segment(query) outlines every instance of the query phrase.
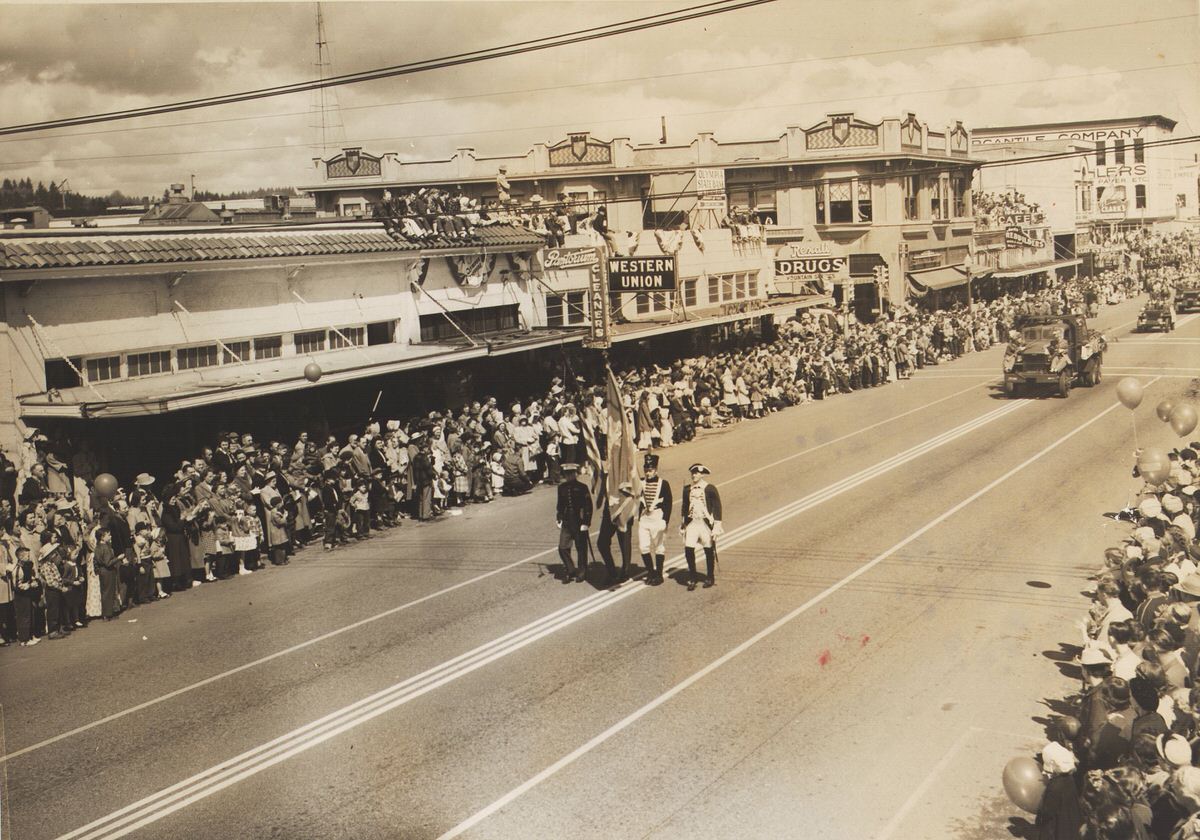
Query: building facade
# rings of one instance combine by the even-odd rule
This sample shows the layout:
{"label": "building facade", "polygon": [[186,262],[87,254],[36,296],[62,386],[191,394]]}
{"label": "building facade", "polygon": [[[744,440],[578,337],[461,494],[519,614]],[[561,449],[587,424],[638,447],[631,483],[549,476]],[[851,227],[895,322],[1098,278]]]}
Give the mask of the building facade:
{"label": "building facade", "polygon": [[[1071,230],[1097,240],[1116,230],[1165,224],[1177,221],[1177,172],[1180,150],[1155,144],[1171,139],[1177,122],[1161,115],[1109,119],[978,128],[972,132],[972,152],[990,163],[980,171],[980,187],[985,190],[1016,189],[1045,208],[1053,231],[1060,236]],[[1010,158],[1037,156],[1041,161],[1010,166],[997,165]]]}
{"label": "building facade", "polygon": [[[368,216],[385,192],[433,187],[457,189],[487,205],[500,199],[496,176],[502,171],[509,184],[511,201],[524,207],[553,202],[562,196],[575,207],[606,207],[610,229],[638,234],[643,231],[719,227],[726,214],[742,213],[766,226],[739,240],[763,239],[768,262],[802,251],[834,257],[835,271],[780,278],[760,276],[762,283],[820,282],[846,300],[854,299],[862,315],[880,312],[886,300],[904,300],[907,274],[913,273],[934,284],[963,283],[972,233],[971,176],[978,162],[970,156],[970,132],[959,123],[937,130],[912,115],[873,122],[839,112],[807,128],[795,124],[775,138],[722,143],[706,131],[684,144],[634,144],[627,138],[601,139],[579,131],[553,143],[540,143],[520,155],[486,156],[464,147],[442,160],[409,161],[394,153],[373,154],[352,147],[327,160],[313,160],[319,181],[301,188],[315,195],[319,214]],[[748,254],[747,270],[759,270],[762,254]]]}

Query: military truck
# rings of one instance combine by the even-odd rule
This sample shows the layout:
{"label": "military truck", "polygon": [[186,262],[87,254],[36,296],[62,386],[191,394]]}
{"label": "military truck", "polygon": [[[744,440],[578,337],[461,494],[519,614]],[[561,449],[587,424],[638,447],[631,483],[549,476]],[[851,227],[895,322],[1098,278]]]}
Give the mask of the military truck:
{"label": "military truck", "polygon": [[1176,289],[1176,311],[1181,313],[1189,311],[1200,310],[1200,276],[1193,276],[1181,281]]}
{"label": "military truck", "polygon": [[1171,332],[1175,327],[1176,296],[1174,288],[1157,290],[1152,292],[1151,296],[1139,314],[1135,328],[1135,332],[1146,332],[1154,330],[1160,330],[1164,332]]}
{"label": "military truck", "polygon": [[1066,398],[1075,384],[1091,387],[1101,382],[1103,354],[1107,348],[1107,341],[1100,332],[1088,328],[1086,318],[1082,313],[1062,315],[1024,315],[1017,319],[1013,329],[1018,335],[1009,345],[1004,358],[1004,392],[1009,397],[1041,389],[1053,389],[1059,397]]}

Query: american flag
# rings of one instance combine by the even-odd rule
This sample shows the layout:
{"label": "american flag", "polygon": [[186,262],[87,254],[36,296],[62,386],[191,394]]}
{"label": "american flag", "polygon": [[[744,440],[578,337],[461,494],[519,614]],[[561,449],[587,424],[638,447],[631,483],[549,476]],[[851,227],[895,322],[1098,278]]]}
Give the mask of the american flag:
{"label": "american flag", "polygon": [[641,494],[641,477],[636,463],[637,453],[632,424],[624,408],[622,395],[615,376],[610,367],[606,366],[607,393],[606,398],[608,417],[607,442],[607,478],[605,490],[610,498],[618,498],[620,484],[627,481],[631,483],[634,498]]}
{"label": "american flag", "polygon": [[603,502],[601,480],[604,468],[604,460],[600,451],[597,428],[599,418],[598,413],[594,406],[588,405],[582,414],[581,423],[582,436],[585,448],[586,460],[590,474],[588,480],[591,497],[599,507]]}

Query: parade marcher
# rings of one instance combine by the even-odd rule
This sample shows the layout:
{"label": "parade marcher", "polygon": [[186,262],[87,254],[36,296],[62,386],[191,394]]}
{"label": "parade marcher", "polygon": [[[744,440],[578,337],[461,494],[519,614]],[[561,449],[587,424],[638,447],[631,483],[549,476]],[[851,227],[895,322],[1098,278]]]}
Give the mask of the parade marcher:
{"label": "parade marcher", "polygon": [[643,480],[641,497],[637,503],[638,543],[642,561],[647,570],[648,582],[653,585],[662,584],[665,559],[665,536],[673,501],[670,483],[658,474],[659,456],[652,454],[646,454],[643,466],[645,476]]}
{"label": "parade marcher", "polygon": [[[566,479],[558,487],[556,518],[560,531],[558,551],[564,565],[564,583],[568,583],[573,579],[579,582],[585,582],[588,563],[589,541],[588,533],[592,514],[592,502],[587,487],[577,479],[578,466],[573,463],[564,463],[561,468]],[[571,559],[572,545],[578,556],[578,571],[574,566]]]}
{"label": "parade marcher", "polygon": [[716,546],[715,539],[723,534],[721,500],[716,487],[708,482],[705,477],[711,472],[704,464],[696,463],[689,468],[691,484],[687,493],[683,495],[681,503],[681,530],[685,543],[685,556],[689,569],[688,591],[695,590],[696,568],[695,548],[704,548],[707,573],[704,586],[708,588],[715,585]]}
{"label": "parade marcher", "polygon": [[[618,496],[605,498],[597,540],[597,548],[609,572],[610,579],[615,576],[616,582],[621,583],[629,579],[632,548],[632,523],[636,501],[633,498],[632,483],[623,481],[618,488]],[[620,573],[616,572],[612,554],[612,540],[615,535],[622,558]]]}

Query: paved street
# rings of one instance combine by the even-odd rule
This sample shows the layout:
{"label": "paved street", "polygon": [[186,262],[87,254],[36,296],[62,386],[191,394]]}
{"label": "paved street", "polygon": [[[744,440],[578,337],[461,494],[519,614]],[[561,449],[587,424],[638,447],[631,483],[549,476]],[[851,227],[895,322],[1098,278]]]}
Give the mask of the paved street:
{"label": "paved street", "polygon": [[[449,521],[404,527],[332,555],[309,549],[286,567],[199,588],[91,628],[68,642],[0,651],[7,801],[13,838],[146,836],[169,837],[548,838],[1006,838],[1014,810],[999,784],[1005,760],[1037,749],[1044,737],[1039,721],[1075,683],[1056,661],[1060,642],[1076,642],[1089,574],[1128,526],[1100,517],[1126,502],[1135,431],[1114,393],[1118,378],[1136,374],[1148,387],[1137,430],[1141,443],[1173,444],[1174,436],[1152,417],[1156,401],[1186,392],[1200,373],[1200,316],[1184,316],[1166,337],[1129,334],[1140,300],[1101,313],[1111,343],[1101,385],[1059,398],[1005,400],[997,387],[1003,346],[919,372],[909,381],[791,409],[662,451],[662,472],[680,492],[690,462],[707,463],[726,509],[716,588],[689,593],[679,579],[653,589],[634,581],[612,590],[559,582],[552,490],[468,509]],[[683,561],[673,511],[669,564]]]}

